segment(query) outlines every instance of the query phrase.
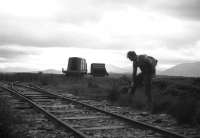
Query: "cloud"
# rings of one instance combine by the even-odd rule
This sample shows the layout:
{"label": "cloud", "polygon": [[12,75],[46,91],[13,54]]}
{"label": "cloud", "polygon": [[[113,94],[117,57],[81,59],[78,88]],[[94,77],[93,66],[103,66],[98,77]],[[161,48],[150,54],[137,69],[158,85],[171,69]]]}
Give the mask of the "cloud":
{"label": "cloud", "polygon": [[73,1],[57,0],[59,1],[51,0],[47,0],[41,1],[37,0],[28,2],[24,0],[20,0],[16,2],[10,0],[6,1],[0,1],[0,37],[0,45],[7,45],[14,44],[27,46],[50,47],[72,47],[70,46],[79,47],[87,47],[96,43],[98,38],[95,38],[95,33],[88,32],[88,26],[86,29],[83,25],[91,22],[97,23],[100,19],[102,15],[102,9],[98,8],[98,5],[94,5],[90,0],[83,1],[77,0]]}
{"label": "cloud", "polygon": [[80,24],[89,21],[93,21],[98,20],[101,15],[102,10],[98,8],[98,5],[96,5],[90,0],[80,1],[82,0],[75,0],[71,1],[67,0],[42,0],[44,1],[36,0],[32,0],[28,1],[24,0],[12,1],[14,0],[8,0],[6,1],[0,0],[0,13],[4,15],[9,16],[17,17],[21,19],[25,18],[26,19],[33,19],[31,18],[42,20],[54,20],[59,22],[63,22]]}
{"label": "cloud", "polygon": [[[173,8],[177,6],[178,9],[187,9],[187,3],[185,0],[183,2],[171,2],[164,0],[157,2],[150,0],[142,0],[139,2],[135,0],[124,0],[126,1],[118,0],[98,0],[94,1],[90,0],[82,1],[78,0],[72,1],[61,0],[57,1],[53,0],[45,1],[41,2],[37,0],[28,2],[23,0],[10,4],[11,2],[5,2],[1,1],[0,16],[0,45],[9,45],[14,44],[26,46],[47,47],[82,47],[95,48],[118,49],[128,49],[133,47],[136,48],[155,47],[151,44],[155,44],[170,48],[182,48],[190,46],[198,41],[200,33],[196,30],[200,30],[200,25],[195,25],[199,23],[188,22],[177,19],[158,13],[158,11],[165,9],[173,12]],[[192,1],[189,8],[197,1]],[[149,7],[147,11],[144,8]],[[154,9],[158,10],[156,13]]]}
{"label": "cloud", "polygon": [[[71,51],[79,49],[77,53],[84,49],[90,53],[84,52],[84,53],[88,58],[97,56],[98,51],[101,51],[98,57],[97,62],[101,58],[107,61],[107,57],[101,57],[106,50],[108,51],[107,56],[115,50],[124,51],[134,50],[142,54],[149,54],[158,58],[160,62],[158,63],[164,65],[176,64],[180,62],[189,62],[200,58],[196,52],[199,47],[200,34],[199,13],[199,1],[193,0],[190,1],[186,0],[171,1],[163,0],[156,1],[152,0],[83,0],[85,1],[77,0],[72,1],[66,0],[45,0],[41,1],[37,0],[22,0],[14,1],[10,0],[4,1],[0,0],[0,55],[0,62],[13,62],[18,61],[17,65],[21,64],[20,61],[25,61],[25,57],[36,54],[38,57],[42,55],[44,49],[47,51],[52,48],[59,49],[65,49],[76,48]],[[126,59],[120,60],[125,57],[122,53],[113,59],[109,57],[109,63],[115,63],[122,62],[119,64],[124,65],[129,63]],[[39,58],[33,57],[36,59],[26,58],[27,62],[30,60],[37,61],[29,65],[34,66],[40,58],[45,59],[46,60],[42,60],[41,66],[45,64],[49,58],[48,55]],[[48,66],[54,66],[54,64],[49,63]],[[54,54],[60,54],[61,50],[59,51]],[[62,58],[64,58],[65,53],[64,51]],[[51,61],[55,63],[57,62],[52,59]],[[93,49],[91,51],[87,49]],[[168,57],[165,55],[171,55]]]}
{"label": "cloud", "polygon": [[26,60],[27,56],[35,55],[39,54],[37,50],[33,50],[33,48],[26,49],[25,47],[11,46],[1,46],[0,49],[0,60],[1,64],[2,62],[4,63],[9,62],[13,62]]}
{"label": "cloud", "polygon": [[175,17],[191,20],[200,20],[200,1],[198,0],[179,0],[173,1],[163,0],[159,0],[161,1],[157,1],[152,4],[153,5],[152,7],[159,10],[159,11],[163,11],[165,13],[170,15],[171,16],[177,16]]}
{"label": "cloud", "polygon": [[87,0],[83,1],[79,0],[69,1],[63,0],[59,0],[57,4],[59,8],[59,9],[54,18],[56,21],[60,22],[76,24],[78,25],[89,22],[97,22],[101,19],[102,13],[102,8],[98,5],[97,5],[91,0]]}
{"label": "cloud", "polygon": [[147,12],[152,10],[158,12],[162,12],[165,14],[176,17],[188,20],[199,20],[200,18],[200,1],[198,0],[175,0],[177,1],[161,0],[158,1],[154,0],[139,0],[141,1],[135,0],[99,0],[99,5],[100,3],[103,5],[125,5],[130,7],[130,6],[139,8],[143,10],[146,10]]}
{"label": "cloud", "polygon": [[36,46],[41,47],[39,46],[46,47],[57,47],[67,46],[67,47],[80,45],[80,43],[87,43],[88,39],[93,38],[93,36],[92,36],[86,32],[85,33],[85,29],[75,25],[58,23],[53,21],[52,22],[36,20],[22,20],[14,18],[7,20],[3,20],[0,24],[0,29],[1,27],[0,34],[0,45],[5,45],[14,44],[28,46]]}

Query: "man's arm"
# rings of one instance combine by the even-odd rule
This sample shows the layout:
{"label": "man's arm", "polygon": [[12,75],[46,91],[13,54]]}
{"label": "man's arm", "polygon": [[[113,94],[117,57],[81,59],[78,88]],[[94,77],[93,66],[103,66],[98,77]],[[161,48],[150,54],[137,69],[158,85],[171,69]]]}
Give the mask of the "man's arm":
{"label": "man's arm", "polygon": [[132,86],[131,94],[134,94],[137,86],[135,85],[137,84],[136,80],[137,70],[137,66],[136,62],[133,62],[133,70],[132,79],[131,88]]}
{"label": "man's arm", "polygon": [[135,85],[137,71],[137,66],[135,62],[133,62],[133,72],[132,77],[132,81]]}

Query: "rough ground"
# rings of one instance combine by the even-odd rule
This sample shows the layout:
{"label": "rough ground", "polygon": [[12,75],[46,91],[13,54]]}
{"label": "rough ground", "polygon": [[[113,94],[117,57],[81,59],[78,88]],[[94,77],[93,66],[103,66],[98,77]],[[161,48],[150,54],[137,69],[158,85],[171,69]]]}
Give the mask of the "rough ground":
{"label": "rough ground", "polygon": [[75,97],[80,100],[91,103],[97,106],[101,105],[100,108],[104,108],[109,110],[113,110],[113,112],[117,112],[132,118],[144,121],[145,122],[152,123],[155,125],[170,129],[182,133],[194,134],[200,131],[199,125],[200,123],[200,78],[169,77],[157,77],[153,82],[153,87],[152,91],[154,102],[154,107],[151,114],[146,109],[146,98],[144,94],[143,88],[142,84],[138,89],[134,97],[130,97],[127,93],[126,89],[128,85],[128,81],[130,80],[130,75],[118,75],[117,77],[95,78],[90,77],[82,78],[71,78],[61,75],[39,74],[15,74],[13,75],[0,75],[0,79],[12,81],[18,81],[29,82],[35,85],[38,85],[45,88],[57,93],[62,94],[69,96]]}

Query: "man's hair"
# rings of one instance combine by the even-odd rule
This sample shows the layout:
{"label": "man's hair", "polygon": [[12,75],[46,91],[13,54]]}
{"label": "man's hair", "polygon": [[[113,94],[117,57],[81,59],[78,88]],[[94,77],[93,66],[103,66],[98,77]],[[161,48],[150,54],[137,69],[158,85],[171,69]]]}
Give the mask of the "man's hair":
{"label": "man's hair", "polygon": [[129,51],[127,54],[127,58],[131,59],[131,56],[132,58],[137,56],[135,52],[136,51]]}

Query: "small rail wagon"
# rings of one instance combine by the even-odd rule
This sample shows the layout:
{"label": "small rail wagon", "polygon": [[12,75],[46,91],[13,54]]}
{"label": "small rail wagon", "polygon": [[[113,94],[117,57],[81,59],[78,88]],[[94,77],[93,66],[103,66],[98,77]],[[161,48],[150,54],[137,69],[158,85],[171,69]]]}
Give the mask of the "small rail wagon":
{"label": "small rail wagon", "polygon": [[84,58],[76,57],[70,57],[68,61],[68,63],[67,70],[62,69],[62,71],[65,75],[70,76],[68,75],[73,76],[85,76],[83,75],[87,74],[87,64],[85,59]]}
{"label": "small rail wagon", "polygon": [[107,71],[106,72],[105,64],[103,63],[92,63],[91,66],[91,73],[90,74],[94,76],[103,76],[101,77],[105,76],[108,76],[109,75]]}

